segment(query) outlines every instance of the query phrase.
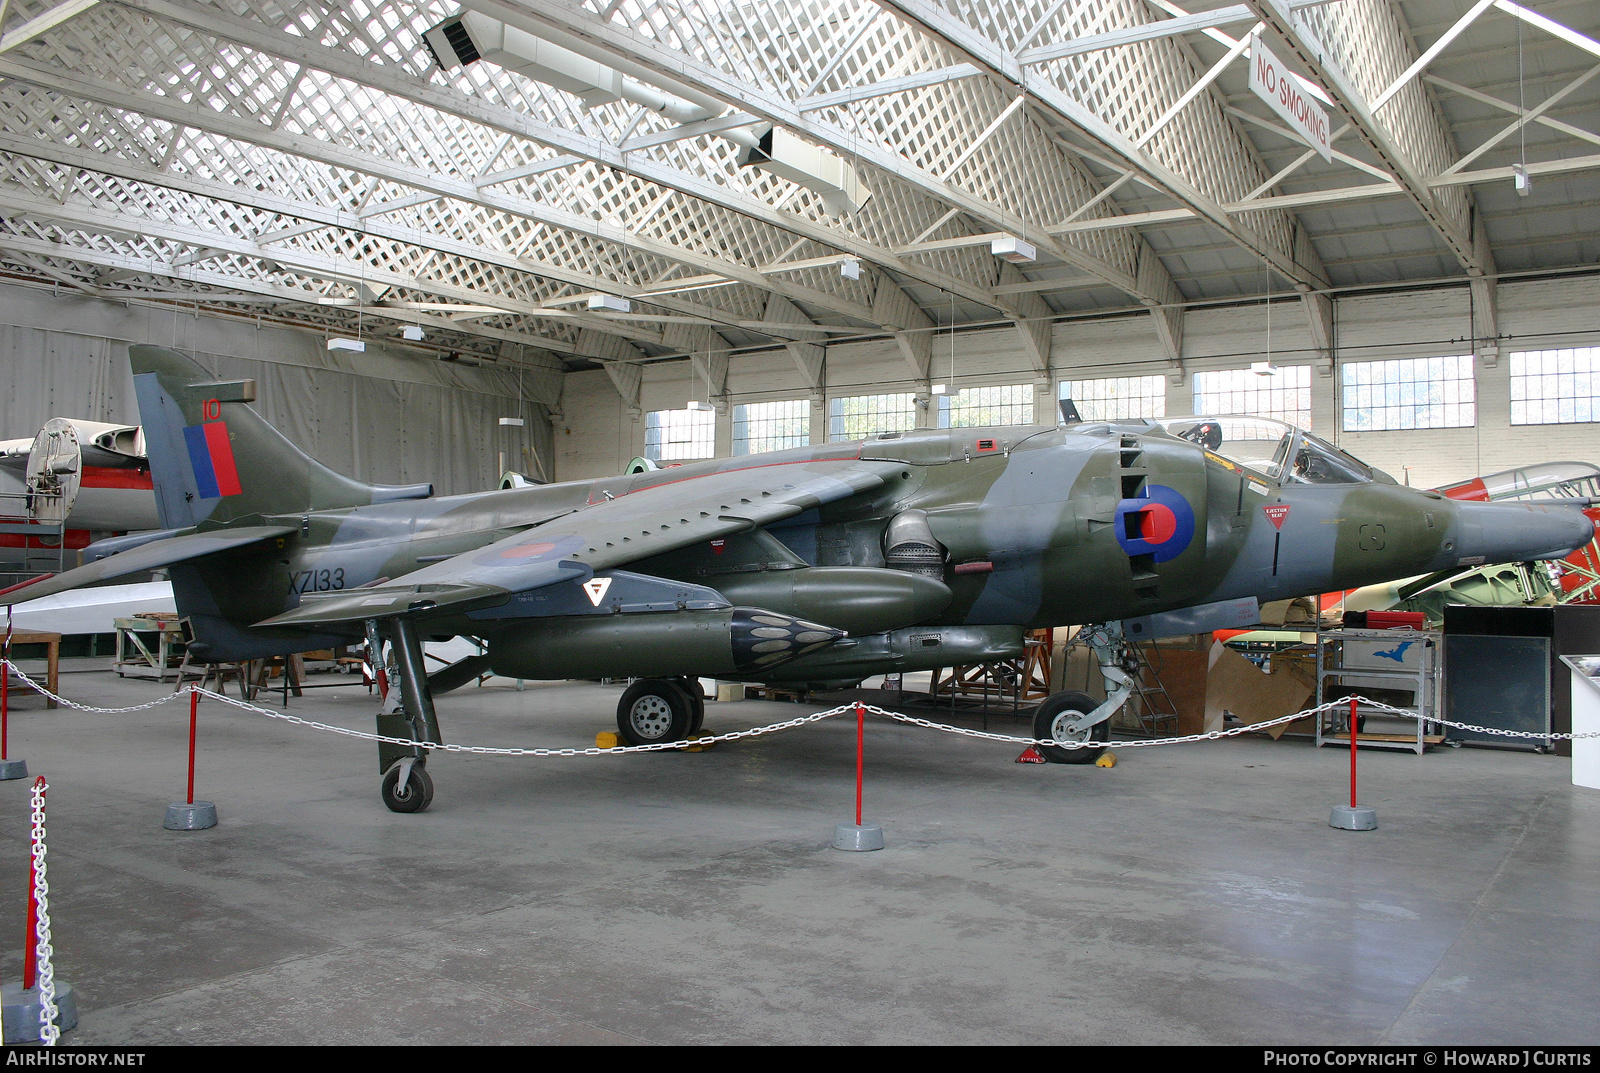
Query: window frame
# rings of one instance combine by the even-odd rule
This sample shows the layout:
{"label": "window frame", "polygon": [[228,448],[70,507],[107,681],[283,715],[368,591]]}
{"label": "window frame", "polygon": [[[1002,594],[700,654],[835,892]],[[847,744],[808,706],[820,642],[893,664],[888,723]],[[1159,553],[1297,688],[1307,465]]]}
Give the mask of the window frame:
{"label": "window frame", "polygon": [[[1410,432],[1474,427],[1478,419],[1476,392],[1476,362],[1470,353],[1340,362],[1340,383],[1339,428],[1345,433]],[[1426,362],[1463,362],[1466,374],[1442,378],[1418,375],[1411,379],[1370,379],[1365,383],[1354,383],[1350,378],[1363,369],[1401,374],[1424,371]],[[1415,389],[1437,385],[1446,395],[1438,401],[1415,401]],[[1370,415],[1396,415],[1380,424],[1352,424],[1352,416],[1364,410]],[[1445,414],[1453,410],[1457,420],[1415,422],[1415,418],[1426,410]],[[1368,401],[1376,394],[1391,395],[1399,401],[1367,402],[1364,407],[1358,402],[1364,392]],[[1451,384],[1466,386],[1453,402],[1447,397]],[[1415,423],[1403,424],[1403,415],[1408,409]],[[1406,401],[1408,388],[1412,389],[1412,401]]]}
{"label": "window frame", "polygon": [[[648,411],[645,416],[646,423],[644,452],[643,457],[656,462],[680,462],[697,461],[714,458],[716,447],[716,415],[714,410],[702,407],[694,409],[683,408]],[[687,423],[690,429],[689,439],[679,441],[667,439],[665,435],[658,443],[651,445],[650,435],[653,430],[650,421],[666,414],[678,414],[693,415]],[[691,447],[703,441],[695,434],[702,427],[705,431],[704,443],[706,454],[669,454],[666,449],[673,444],[682,443]],[[655,426],[665,432],[671,427],[663,422]],[[658,453],[652,454],[652,447]]]}

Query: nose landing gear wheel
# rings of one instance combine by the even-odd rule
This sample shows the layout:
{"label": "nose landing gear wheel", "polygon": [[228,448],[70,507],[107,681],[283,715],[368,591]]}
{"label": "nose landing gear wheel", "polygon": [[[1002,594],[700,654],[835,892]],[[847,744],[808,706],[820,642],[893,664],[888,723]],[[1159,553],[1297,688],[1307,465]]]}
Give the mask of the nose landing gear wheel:
{"label": "nose landing gear wheel", "polygon": [[[1034,717],[1033,734],[1035,738],[1062,741],[1109,741],[1109,721],[1103,721],[1085,730],[1071,730],[1065,725],[1093,710],[1099,703],[1082,692],[1061,692],[1050,695],[1039,707]],[[1056,746],[1041,746],[1037,749],[1050,763],[1090,765],[1106,751],[1106,746],[1068,749]]]}
{"label": "nose landing gear wheel", "polygon": [[405,786],[399,786],[399,767],[392,768],[383,776],[380,793],[385,806],[396,813],[418,813],[428,808],[434,796],[434,784],[421,763],[411,766]]}
{"label": "nose landing gear wheel", "polygon": [[642,745],[685,740],[689,735],[694,722],[694,707],[686,691],[673,681],[657,679],[645,679],[635,683],[625,691],[618,705],[617,718],[620,736],[629,745]]}

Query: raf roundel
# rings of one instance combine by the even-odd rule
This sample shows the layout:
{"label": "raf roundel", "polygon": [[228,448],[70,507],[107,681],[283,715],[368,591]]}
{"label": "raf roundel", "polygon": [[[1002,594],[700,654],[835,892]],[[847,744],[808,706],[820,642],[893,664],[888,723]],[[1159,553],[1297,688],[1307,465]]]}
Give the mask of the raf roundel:
{"label": "raf roundel", "polygon": [[1145,496],[1123,499],[1116,508],[1115,529],[1118,542],[1129,556],[1151,555],[1156,563],[1166,562],[1180,555],[1191,544],[1195,531],[1195,515],[1192,507],[1178,491],[1168,486],[1150,484],[1145,486]]}

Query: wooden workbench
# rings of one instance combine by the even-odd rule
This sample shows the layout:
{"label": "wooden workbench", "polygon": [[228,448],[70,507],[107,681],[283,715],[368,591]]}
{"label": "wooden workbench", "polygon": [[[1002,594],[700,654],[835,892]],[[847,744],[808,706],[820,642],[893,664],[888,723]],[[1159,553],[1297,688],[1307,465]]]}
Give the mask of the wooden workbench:
{"label": "wooden workbench", "polygon": [[[25,644],[45,644],[47,648],[47,675],[46,686],[51,694],[59,694],[59,652],[62,634],[36,631],[15,630],[9,635],[13,646]],[[34,692],[31,688],[23,685],[12,685],[10,689]],[[52,709],[57,708],[57,701],[50,699],[47,706]]]}

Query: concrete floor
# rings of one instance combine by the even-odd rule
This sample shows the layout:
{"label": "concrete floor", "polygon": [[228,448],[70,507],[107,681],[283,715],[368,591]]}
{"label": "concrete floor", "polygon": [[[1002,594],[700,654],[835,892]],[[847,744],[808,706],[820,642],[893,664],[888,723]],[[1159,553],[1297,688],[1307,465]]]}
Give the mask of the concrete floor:
{"label": "concrete floor", "polygon": [[[1600,964],[1600,793],[1572,788],[1565,759],[1481,750],[1362,754],[1363,800],[1379,809],[1380,831],[1350,834],[1325,826],[1346,787],[1345,755],[1297,742],[1254,739],[1122,752],[1116,768],[1014,765],[1017,749],[883,723],[868,724],[867,811],[889,840],[881,853],[843,854],[827,844],[852,807],[854,725],[841,720],[697,754],[565,759],[435,758],[436,803],[425,815],[394,815],[380,805],[373,746],[202,704],[198,796],[217,801],[222,824],[207,833],[164,832],[163,806],[182,796],[187,705],[117,716],[46,710],[27,697],[12,718],[12,753],[50,777],[50,866],[58,971],[78,987],[83,1014],[74,1043],[1323,1043],[1594,1044]],[[447,738],[468,744],[585,745],[614,724],[616,689],[587,683],[460,690],[439,703]],[[4,886],[0,975],[15,980],[21,957],[27,786],[0,783],[0,879]],[[63,692],[90,703],[127,704],[158,696],[163,688],[98,671],[64,674]],[[291,712],[369,730],[374,704],[360,687],[312,691]],[[707,705],[709,731],[765,724],[810,708],[752,701]]]}

